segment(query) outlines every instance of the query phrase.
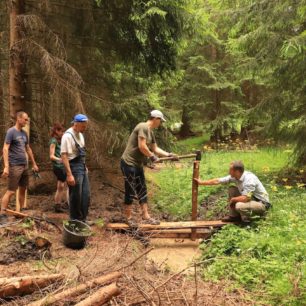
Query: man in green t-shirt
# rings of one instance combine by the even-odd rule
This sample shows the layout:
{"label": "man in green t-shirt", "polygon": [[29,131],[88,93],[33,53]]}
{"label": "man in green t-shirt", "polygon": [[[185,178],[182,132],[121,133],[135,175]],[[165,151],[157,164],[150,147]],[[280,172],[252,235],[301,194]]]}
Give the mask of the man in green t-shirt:
{"label": "man in green t-shirt", "polygon": [[144,223],[155,224],[159,224],[160,222],[150,217],[148,210],[148,205],[147,190],[144,173],[143,166],[148,158],[153,162],[156,162],[160,159],[156,156],[167,157],[171,157],[176,158],[174,154],[166,152],[157,146],[153,130],[159,127],[165,121],[163,114],[158,110],[154,110],[150,112],[150,117],[146,122],[142,122],[137,125],[129,137],[126,147],[121,159],[121,168],[125,181],[125,191],[124,212],[127,223],[132,227],[137,226],[136,222],[132,218],[132,207],[133,199],[137,199],[142,208],[142,218]]}

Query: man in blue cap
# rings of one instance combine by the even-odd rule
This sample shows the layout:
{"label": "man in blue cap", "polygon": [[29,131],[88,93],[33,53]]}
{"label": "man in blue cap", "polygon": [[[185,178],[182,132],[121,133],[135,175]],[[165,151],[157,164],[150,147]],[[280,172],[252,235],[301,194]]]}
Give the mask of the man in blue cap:
{"label": "man in blue cap", "polygon": [[88,119],[86,115],[82,114],[76,114],[72,122],[73,126],[64,133],[61,143],[61,153],[63,164],[64,164],[67,176],[67,181],[69,188],[69,199],[70,219],[75,220],[86,221],[90,200],[90,189],[88,175],[88,170],[85,163],[85,158],[86,154],[85,147],[85,142],[83,134],[87,127]]}

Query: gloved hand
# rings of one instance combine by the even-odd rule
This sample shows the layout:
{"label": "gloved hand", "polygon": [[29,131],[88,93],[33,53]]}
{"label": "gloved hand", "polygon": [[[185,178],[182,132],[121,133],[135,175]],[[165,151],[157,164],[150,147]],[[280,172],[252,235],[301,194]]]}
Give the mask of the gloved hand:
{"label": "gloved hand", "polygon": [[150,160],[154,163],[155,163],[159,162],[159,158],[155,155],[151,155],[153,156],[150,156]]}
{"label": "gloved hand", "polygon": [[169,154],[168,152],[168,157],[171,157],[173,161],[179,161],[179,159],[178,155],[170,152]]}

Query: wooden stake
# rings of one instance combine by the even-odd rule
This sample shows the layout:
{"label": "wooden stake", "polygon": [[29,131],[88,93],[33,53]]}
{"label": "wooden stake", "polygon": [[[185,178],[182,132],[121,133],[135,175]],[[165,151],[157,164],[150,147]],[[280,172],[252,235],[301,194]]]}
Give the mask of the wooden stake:
{"label": "wooden stake", "polygon": [[[199,176],[199,173],[200,161],[196,160],[193,165],[193,169],[192,186],[192,221],[196,221],[197,220],[198,206],[198,183],[193,179],[197,178],[198,180]],[[191,234],[191,240],[196,240],[196,229],[192,229]]]}

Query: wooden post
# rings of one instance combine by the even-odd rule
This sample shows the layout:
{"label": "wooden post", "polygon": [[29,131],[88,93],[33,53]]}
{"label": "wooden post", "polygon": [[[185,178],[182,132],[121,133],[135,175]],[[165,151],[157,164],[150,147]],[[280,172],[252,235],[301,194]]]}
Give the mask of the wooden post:
{"label": "wooden post", "polygon": [[[198,206],[198,184],[195,180],[194,182],[194,178],[199,178],[199,174],[200,162],[199,160],[195,160],[193,165],[193,169],[192,186],[192,221],[196,221],[197,220]],[[194,227],[191,232],[191,240],[196,240],[196,230]]]}

